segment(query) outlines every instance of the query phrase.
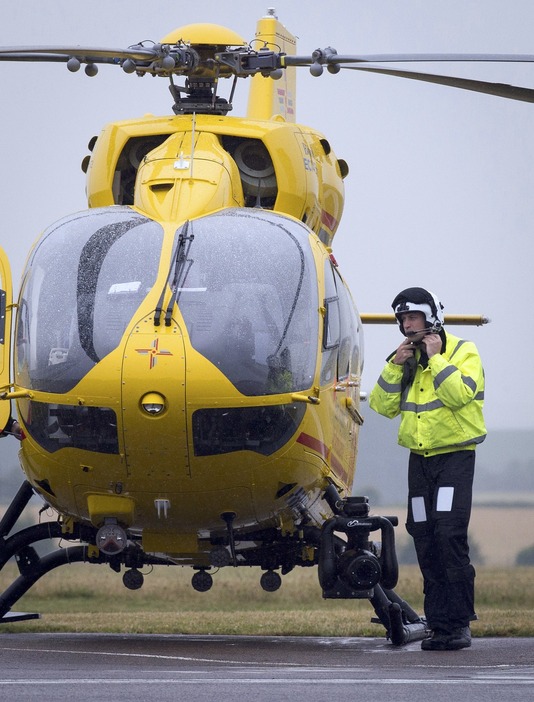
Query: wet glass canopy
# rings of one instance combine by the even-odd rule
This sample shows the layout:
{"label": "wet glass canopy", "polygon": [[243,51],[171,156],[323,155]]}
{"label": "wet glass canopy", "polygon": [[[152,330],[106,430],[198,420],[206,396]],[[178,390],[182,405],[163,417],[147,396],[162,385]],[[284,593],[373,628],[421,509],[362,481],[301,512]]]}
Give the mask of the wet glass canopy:
{"label": "wet glass canopy", "polygon": [[169,280],[185,322],[192,346],[214,364],[244,395],[265,395],[306,389],[312,385],[316,362],[318,323],[317,279],[307,229],[298,223],[265,211],[235,209],[190,222],[179,230],[175,246],[175,260]]}
{"label": "wet glass canopy", "polygon": [[[307,229],[295,221],[261,210],[229,210],[187,223],[177,231],[168,282],[173,292],[169,313],[173,315],[174,301],[179,305],[192,346],[213,363],[244,395],[263,395],[307,389],[313,382],[316,360],[319,316],[316,272]],[[163,227],[125,206],[86,211],[59,221],[45,232],[30,258],[24,275],[18,316],[15,369],[19,386],[55,393],[69,392],[97,363],[119,345],[125,330],[156,281],[163,241]]]}
{"label": "wet glass canopy", "polygon": [[24,275],[17,323],[15,368],[19,385],[32,389],[60,393],[70,391],[87,372],[105,356],[117,347],[133,315],[156,280],[163,239],[163,229],[159,224],[140,215],[127,207],[112,207],[82,212],[59,221],[46,231],[30,257]]}

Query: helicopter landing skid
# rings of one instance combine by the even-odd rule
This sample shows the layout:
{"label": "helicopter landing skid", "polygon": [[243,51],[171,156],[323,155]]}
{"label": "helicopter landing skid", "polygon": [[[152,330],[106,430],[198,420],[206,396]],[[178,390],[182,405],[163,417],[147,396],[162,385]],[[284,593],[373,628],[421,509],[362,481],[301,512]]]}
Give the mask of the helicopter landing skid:
{"label": "helicopter landing skid", "polygon": [[0,617],[0,624],[6,624],[14,622],[24,621],[31,620],[40,619],[41,615],[38,613],[11,612],[7,612],[4,616]]}

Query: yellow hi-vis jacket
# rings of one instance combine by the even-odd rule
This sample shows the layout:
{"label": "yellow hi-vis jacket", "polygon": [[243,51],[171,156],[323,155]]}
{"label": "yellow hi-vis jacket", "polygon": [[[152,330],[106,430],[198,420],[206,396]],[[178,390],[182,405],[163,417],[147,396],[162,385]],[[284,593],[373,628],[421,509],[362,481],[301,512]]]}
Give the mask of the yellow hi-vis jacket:
{"label": "yellow hi-vis jacket", "polygon": [[[427,456],[465,449],[472,449],[486,437],[486,430],[483,417],[484,375],[480,357],[475,344],[446,333],[446,346],[444,352],[431,357],[426,368],[418,364],[413,382],[401,392],[403,366],[388,361],[369,397],[370,408],[391,419],[401,413],[401,420],[398,436],[398,443],[416,453]],[[420,351],[416,351],[416,361],[420,359]]]}

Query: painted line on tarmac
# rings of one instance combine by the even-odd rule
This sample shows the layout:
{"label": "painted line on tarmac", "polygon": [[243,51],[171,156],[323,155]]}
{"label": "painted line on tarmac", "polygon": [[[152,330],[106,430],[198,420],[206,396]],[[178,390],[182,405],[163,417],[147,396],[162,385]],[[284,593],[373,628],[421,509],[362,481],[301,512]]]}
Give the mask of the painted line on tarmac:
{"label": "painted line on tarmac", "polygon": [[[309,663],[304,663],[280,661],[279,662],[255,660],[253,661],[241,661],[237,662],[234,657],[230,659],[218,658],[211,658],[195,656],[187,656],[172,654],[138,653],[126,652],[100,651],[80,649],[65,649],[25,647],[4,646],[0,645],[0,650],[9,651],[31,653],[36,652],[40,653],[57,654],[87,655],[111,657],[136,658],[183,661],[197,663],[215,663],[236,665],[248,667],[253,666],[262,666],[267,667],[280,666],[297,669],[310,669]],[[343,664],[332,664],[325,667],[329,669],[338,667],[345,668]],[[356,670],[358,667],[351,667],[351,670]],[[317,670],[317,665],[311,668]],[[370,649],[365,651],[370,653]]]}
{"label": "painted line on tarmac", "polygon": [[282,679],[262,678],[225,678],[215,677],[209,678],[201,677],[185,679],[175,678],[137,678],[117,679],[79,678],[20,680],[14,679],[0,680],[0,687],[51,685],[59,686],[64,685],[136,685],[145,684],[149,685],[162,684],[197,685],[201,684],[208,685],[236,684],[287,685],[362,685],[368,684],[377,685],[439,685],[456,686],[460,685],[477,686],[483,685],[490,686],[525,686],[534,685],[534,677],[502,677],[491,676],[485,677],[456,679],[444,678],[432,678],[421,680],[402,678],[334,678],[328,679],[322,678],[286,678]]}

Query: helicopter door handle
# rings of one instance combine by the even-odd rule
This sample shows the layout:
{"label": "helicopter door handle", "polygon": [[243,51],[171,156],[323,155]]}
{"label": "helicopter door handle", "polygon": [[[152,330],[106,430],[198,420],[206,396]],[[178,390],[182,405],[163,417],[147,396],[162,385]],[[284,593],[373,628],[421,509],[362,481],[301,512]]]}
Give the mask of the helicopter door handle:
{"label": "helicopter door handle", "polygon": [[364,418],[358,410],[354,405],[352,398],[346,398],[346,407],[348,412],[350,416],[354,422],[361,426],[364,422]]}
{"label": "helicopter door handle", "polygon": [[291,396],[291,400],[294,402],[303,402],[316,405],[320,404],[320,398],[315,396],[310,395],[306,395],[299,393],[293,393]]}
{"label": "helicopter door handle", "polygon": [[34,397],[34,395],[31,391],[27,390],[18,390],[14,391],[5,391],[0,393],[0,400],[7,400],[21,398],[30,398],[30,399]]}

